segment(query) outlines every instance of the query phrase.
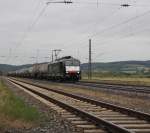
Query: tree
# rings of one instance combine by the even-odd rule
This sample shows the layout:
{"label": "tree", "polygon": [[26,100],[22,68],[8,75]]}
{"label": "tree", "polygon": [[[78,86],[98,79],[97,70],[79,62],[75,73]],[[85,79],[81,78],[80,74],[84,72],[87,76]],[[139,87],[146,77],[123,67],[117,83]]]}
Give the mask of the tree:
{"label": "tree", "polygon": [[2,71],[0,71],[0,77],[2,75]]}

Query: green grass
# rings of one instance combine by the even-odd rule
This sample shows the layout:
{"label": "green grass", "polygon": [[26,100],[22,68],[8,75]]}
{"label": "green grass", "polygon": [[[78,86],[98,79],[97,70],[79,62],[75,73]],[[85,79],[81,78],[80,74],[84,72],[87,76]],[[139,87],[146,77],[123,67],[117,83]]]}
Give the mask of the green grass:
{"label": "green grass", "polygon": [[5,85],[1,79],[0,82],[0,117],[7,118],[5,119],[17,120],[27,122],[37,122],[39,120],[40,116],[39,112],[36,109],[36,108],[28,106],[21,98],[14,95],[13,92],[10,91]]}
{"label": "green grass", "polygon": [[[109,83],[116,84],[134,85],[141,85],[150,86],[150,78],[144,77],[145,76],[133,75],[128,75],[128,76],[119,74],[115,75],[107,74],[109,75],[100,74],[100,73],[98,74],[93,74],[92,79],[93,80],[89,80],[95,82]],[[82,80],[85,81],[89,81],[88,78],[87,75],[83,74],[82,76]]]}

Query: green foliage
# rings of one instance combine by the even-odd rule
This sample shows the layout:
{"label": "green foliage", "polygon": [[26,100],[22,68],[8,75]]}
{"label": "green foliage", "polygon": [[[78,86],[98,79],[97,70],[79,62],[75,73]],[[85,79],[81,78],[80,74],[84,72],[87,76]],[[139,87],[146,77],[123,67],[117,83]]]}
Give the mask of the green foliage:
{"label": "green foliage", "polygon": [[35,108],[31,107],[30,107],[24,103],[24,101],[20,98],[14,95],[13,94],[4,84],[1,80],[0,83],[0,114],[13,119],[20,119],[28,122],[29,120],[30,122],[39,120],[40,115],[38,111]]}
{"label": "green foliage", "polygon": [[1,70],[0,72],[0,76],[3,74]]}
{"label": "green foliage", "polygon": [[[120,61],[122,62],[117,62],[101,63],[92,63],[92,67],[93,75],[98,76],[106,77],[109,76],[115,77],[118,76],[123,76],[127,77],[130,76],[137,77],[135,76],[142,77],[140,76],[145,77],[149,77],[150,75],[150,61]],[[87,73],[88,71],[88,64],[86,63],[81,65],[82,71],[83,73]]]}
{"label": "green foliage", "polygon": [[19,66],[11,65],[4,64],[0,64],[0,70],[1,72],[6,73],[10,71],[14,71],[20,69],[32,66],[31,64],[23,65]]}
{"label": "green foliage", "polygon": [[[150,73],[130,73],[116,72],[92,72],[92,76],[95,77],[99,78],[112,77],[112,78],[115,77],[121,77],[119,78],[123,77],[138,78],[149,78],[150,77]],[[82,77],[87,77],[88,76],[87,72],[83,72],[82,75]]]}

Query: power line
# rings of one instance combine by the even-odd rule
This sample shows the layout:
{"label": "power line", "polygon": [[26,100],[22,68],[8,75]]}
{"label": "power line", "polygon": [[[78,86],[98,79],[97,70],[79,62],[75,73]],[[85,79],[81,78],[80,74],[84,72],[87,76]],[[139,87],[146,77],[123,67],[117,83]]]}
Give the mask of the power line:
{"label": "power line", "polygon": [[53,52],[54,52],[55,58],[56,61],[58,56],[58,54],[63,50],[59,49],[56,49],[52,50],[52,63],[54,60]]}
{"label": "power line", "polygon": [[[141,32],[149,30],[150,32],[150,29],[145,28],[145,29],[138,31],[137,30],[135,35],[133,32],[125,35],[126,36],[122,36],[118,38],[114,39],[114,38],[108,41],[102,43],[100,44],[104,44],[114,41],[118,40],[116,41],[130,37],[132,37],[138,34],[137,33],[137,32]],[[98,57],[102,54],[103,56],[103,53],[98,53],[94,58],[94,59],[98,59],[96,58]]]}
{"label": "power line", "polygon": [[101,52],[97,54],[94,58],[95,60],[100,56],[104,55],[105,54]]}
{"label": "power line", "polygon": [[81,4],[86,5],[97,5],[98,8],[100,4],[102,7],[102,5],[113,6],[118,6],[127,7],[131,6],[134,7],[132,6],[145,7],[150,7],[150,5],[139,4],[135,4],[136,2],[137,1],[133,2],[133,4],[128,3],[130,2],[118,3],[104,2],[103,2],[99,0],[95,1],[97,2],[81,2],[75,1],[77,2],[69,1],[55,1],[47,2],[48,4],[53,3],[59,3],[74,4],[79,4],[83,5]]}
{"label": "power line", "polygon": [[[120,40],[121,39],[125,39],[123,38],[134,36],[136,34],[130,33],[124,36],[121,36]],[[148,12],[142,13],[145,15],[150,12],[149,10]],[[144,15],[140,15],[138,16],[134,17],[137,18],[142,16]],[[149,30],[147,28],[143,30],[141,31]],[[98,57],[100,55],[98,54],[96,57]],[[132,20],[134,19],[129,19]],[[118,38],[117,39],[118,41]],[[114,40],[114,39],[113,38],[113,40]],[[104,44],[105,44],[105,43],[104,42]],[[101,53],[100,52],[100,54],[101,54]]]}
{"label": "power line", "polygon": [[[94,37],[105,32],[113,29],[120,26],[126,24],[137,19],[146,15],[150,13],[150,10],[149,10],[143,13],[144,14],[137,15],[118,24],[116,24],[103,30],[101,30],[101,33],[98,32],[92,35],[89,35],[87,38],[91,38]],[[121,4],[120,6],[123,6],[124,7],[125,6],[125,7],[132,6],[128,4]],[[83,42],[79,44],[82,44]],[[137,6],[137,5],[136,5]],[[120,9],[120,8],[119,8]],[[85,42],[85,41],[84,41]],[[70,43],[69,43],[70,44]],[[86,46],[87,46],[87,45]]]}
{"label": "power line", "polygon": [[[118,24],[116,24],[103,30],[102,29],[100,33],[98,32],[94,34],[87,37],[87,38],[91,38],[96,36],[105,32],[113,29],[120,26],[128,23],[137,19],[146,15],[150,13],[150,10],[147,11],[142,14],[138,15],[137,15],[120,23]],[[123,5],[123,4],[122,3],[122,5]],[[124,3],[124,5],[125,5],[125,4]]]}
{"label": "power line", "polygon": [[38,22],[45,11],[47,7],[50,3],[62,3],[69,4],[73,2],[64,0],[63,2],[53,2],[51,1],[46,3],[45,5],[39,13],[33,22],[29,25],[27,29],[24,33],[22,38],[20,42],[16,47],[15,50],[19,45],[20,47],[28,36],[31,31],[32,33],[32,30],[37,23]]}
{"label": "power line", "polygon": [[19,45],[22,45],[25,39],[29,34],[37,23],[45,11],[48,5],[46,4],[42,9],[38,15],[28,28],[26,32],[25,32],[21,41],[21,44]]}
{"label": "power line", "polygon": [[[107,29],[102,30],[102,32],[103,34],[103,32],[108,31],[115,28],[116,27],[117,27],[124,24],[129,23],[129,22],[134,20],[138,18],[143,16],[144,15],[148,14],[150,12],[149,10],[148,13],[146,12],[142,14],[135,17],[129,19],[119,24],[115,25],[114,25],[111,27],[105,28]],[[43,7],[43,9],[40,13],[35,20],[29,27],[29,32],[28,30],[26,34],[25,32],[25,37],[24,35],[22,42],[21,40],[22,43],[20,44],[23,44],[23,42],[28,35],[30,31],[31,31],[38,21],[44,12],[46,8],[44,9]],[[91,36],[94,37],[100,34],[102,33],[100,33],[96,33],[93,35]]]}
{"label": "power line", "polygon": [[[119,6],[123,4],[119,3],[118,5],[118,3],[104,2],[98,0],[95,2],[72,2],[75,4],[84,4],[93,5],[97,5],[97,6],[101,5],[114,6]],[[126,5],[127,5],[127,4],[126,3]],[[129,4],[128,3],[128,5],[129,5]]]}
{"label": "power line", "polygon": [[[25,37],[26,39],[28,35],[32,28],[32,26],[34,22],[32,21],[33,22],[29,22],[29,23],[26,30],[24,32],[20,40],[14,48],[12,52],[12,55],[14,50],[15,52],[17,48],[22,45],[25,39]],[[32,18],[31,16],[32,20],[35,15],[35,11],[37,14],[37,11],[41,2],[41,0],[37,0],[39,1],[37,2],[35,8],[33,12],[34,12]],[[30,21],[31,21],[31,20],[30,19]],[[12,61],[13,61],[13,60],[12,59]]]}
{"label": "power line", "polygon": [[[100,24],[99,25],[103,23],[107,20],[111,18],[117,13],[118,13],[119,10],[123,8],[122,7],[118,7],[120,8],[117,8],[117,10],[115,10],[108,16],[103,18],[100,22],[101,23],[97,22],[94,23],[89,25],[94,25]],[[81,44],[81,47],[86,47],[87,45],[87,44],[83,46],[82,43],[87,41],[85,40],[79,44]],[[65,43],[64,41],[65,47],[62,48],[65,48],[69,46],[67,44],[66,46],[66,41]],[[89,35],[87,36],[86,37],[86,38],[90,38],[90,35]],[[87,30],[89,31],[89,26],[88,26]],[[70,41],[68,41],[69,43],[68,44],[70,45]],[[71,42],[75,42],[73,41],[71,40]],[[83,31],[86,32],[88,31]],[[92,31],[91,29],[90,31]],[[93,28],[92,27],[92,29],[93,29]],[[82,40],[81,39],[81,41],[82,41]]]}
{"label": "power line", "polygon": [[67,0],[63,0],[65,1],[52,1],[45,3],[48,5],[52,3],[61,3],[70,4],[74,3],[70,0],[71,1]]}
{"label": "power line", "polygon": [[[19,43],[18,44],[15,48],[15,49],[19,46],[23,44],[23,42],[27,36],[27,35],[32,28],[31,28],[34,22],[33,21],[36,21],[34,20],[31,22],[30,21],[26,30],[25,30]],[[36,14],[39,7],[41,0],[39,0],[33,12],[35,12],[36,12]],[[35,15],[35,13],[34,13],[32,17],[31,16],[32,20]]]}
{"label": "power line", "polygon": [[9,62],[10,58],[12,54],[12,50],[13,49],[9,48],[8,55],[7,59],[6,57],[6,62]]}
{"label": "power line", "polygon": [[[15,52],[16,50],[19,46],[23,45],[23,44],[25,40],[28,36],[30,33],[31,31],[32,33],[32,30],[39,20],[41,16],[42,16],[46,9],[47,6],[49,6],[45,4],[45,5],[39,13],[33,22],[28,25],[30,26],[28,26],[26,31],[24,32],[22,37],[20,43],[18,43],[18,44],[14,49]],[[40,1],[39,1],[35,9],[37,12],[37,9],[39,6]]]}
{"label": "power line", "polygon": [[[133,33],[135,36],[136,34],[134,34],[135,30],[134,30],[134,32],[128,34],[124,36],[124,35],[120,37],[119,37],[119,39],[122,39],[122,38],[132,37],[133,36]],[[141,25],[138,23],[135,24],[134,27],[136,29],[139,29],[135,27],[136,24],[139,27],[138,25]],[[145,30],[148,30],[147,28],[143,30],[140,30],[140,31],[145,31]],[[113,32],[113,35],[111,37],[117,34]],[[109,42],[110,40],[103,43],[102,44],[105,44],[106,42]],[[139,30],[136,30],[137,32],[139,32]],[[131,29],[130,26],[129,29]],[[125,27],[126,30],[127,28]],[[118,39],[117,37],[116,39]],[[114,41],[114,38],[113,38]],[[138,24],[138,25],[137,24]],[[130,25],[131,26],[131,25]],[[120,35],[120,34],[119,35]],[[112,39],[111,39],[112,40]]]}
{"label": "power line", "polygon": [[98,32],[90,36],[93,37],[94,37],[101,34],[105,32],[113,29],[120,26],[128,23],[137,19],[146,15],[150,13],[150,10],[147,11],[142,14],[135,16],[124,21],[118,24],[116,24],[112,26],[101,31],[100,33]]}

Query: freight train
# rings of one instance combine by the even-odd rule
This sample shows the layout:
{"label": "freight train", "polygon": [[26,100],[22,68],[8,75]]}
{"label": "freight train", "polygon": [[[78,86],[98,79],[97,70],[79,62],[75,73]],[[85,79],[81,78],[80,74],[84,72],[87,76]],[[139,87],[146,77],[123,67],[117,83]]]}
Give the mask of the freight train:
{"label": "freight train", "polygon": [[70,56],[66,56],[61,58],[60,58],[56,60],[53,62],[48,63],[44,63],[34,64],[33,66],[26,68],[25,68],[11,72],[8,73],[9,76],[19,77],[30,78],[40,79],[57,80],[62,81],[66,80],[70,80],[77,81],[81,79],[81,75],[80,62],[79,60],[74,58]]}

